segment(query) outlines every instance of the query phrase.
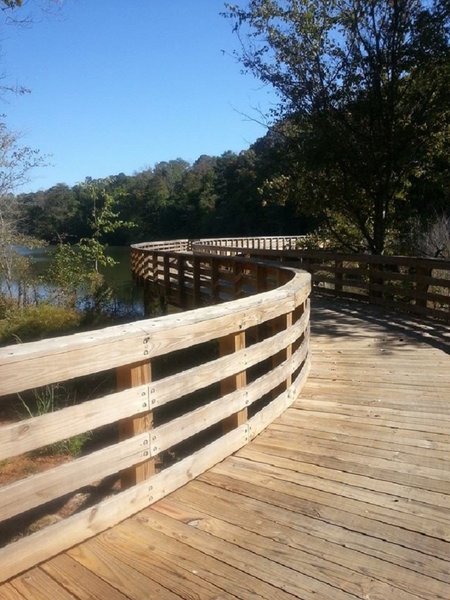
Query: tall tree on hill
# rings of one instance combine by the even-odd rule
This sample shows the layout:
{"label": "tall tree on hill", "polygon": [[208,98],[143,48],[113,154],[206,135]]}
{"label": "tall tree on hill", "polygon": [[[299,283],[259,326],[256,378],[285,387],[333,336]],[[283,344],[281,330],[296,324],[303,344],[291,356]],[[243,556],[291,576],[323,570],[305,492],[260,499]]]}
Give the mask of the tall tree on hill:
{"label": "tall tree on hill", "polygon": [[227,5],[227,16],[231,18],[242,42],[239,58],[245,67],[278,92],[281,101],[271,116],[277,121],[285,120],[286,149],[297,164],[303,195],[316,212],[320,212],[344,245],[357,249],[366,248],[375,253],[383,253],[389,240],[407,220],[412,208],[411,197],[415,198],[415,208],[423,211],[411,189],[433,178],[433,169],[438,161],[442,175],[442,159],[448,166],[449,126],[448,90],[450,82],[449,23],[450,3],[446,0],[250,0],[246,6]]}

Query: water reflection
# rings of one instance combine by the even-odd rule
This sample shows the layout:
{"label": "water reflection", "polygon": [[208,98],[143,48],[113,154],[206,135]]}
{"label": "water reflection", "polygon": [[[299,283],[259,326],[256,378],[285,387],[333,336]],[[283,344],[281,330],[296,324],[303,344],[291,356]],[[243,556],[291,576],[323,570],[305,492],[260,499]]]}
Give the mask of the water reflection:
{"label": "water reflection", "polygon": [[[100,268],[106,283],[112,289],[112,293],[110,310],[119,316],[142,317],[144,313],[143,290],[136,285],[131,276],[130,261],[130,249],[126,247],[116,247],[112,246],[107,248],[107,255],[112,257],[118,263],[112,267]],[[48,297],[54,289],[46,278],[48,268],[56,249],[55,245],[42,248],[17,247],[16,250],[23,256],[28,257],[31,261],[32,274],[36,277],[37,282],[33,291],[40,298]],[[18,288],[17,280],[13,287]]]}

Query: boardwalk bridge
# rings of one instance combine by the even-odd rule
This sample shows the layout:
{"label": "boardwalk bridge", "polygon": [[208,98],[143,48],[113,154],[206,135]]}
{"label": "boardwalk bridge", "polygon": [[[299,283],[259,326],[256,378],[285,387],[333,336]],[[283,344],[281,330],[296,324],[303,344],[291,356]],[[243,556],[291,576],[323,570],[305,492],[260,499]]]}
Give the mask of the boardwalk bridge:
{"label": "boardwalk bridge", "polygon": [[412,600],[448,600],[450,596],[450,364],[449,356],[450,262],[430,259],[340,254],[298,250],[296,237],[161,241],[132,247],[133,275],[157,291],[168,304],[187,310],[99,330],[0,349],[0,395],[4,402],[21,392],[64,381],[115,373],[116,388],[105,392],[94,386],[86,400],[53,412],[0,426],[0,462],[89,431],[113,431],[116,436],[84,456],[0,487],[0,523],[5,528],[17,518],[111,477],[121,480],[106,497],[0,548],[0,599],[61,600],[231,599]]}

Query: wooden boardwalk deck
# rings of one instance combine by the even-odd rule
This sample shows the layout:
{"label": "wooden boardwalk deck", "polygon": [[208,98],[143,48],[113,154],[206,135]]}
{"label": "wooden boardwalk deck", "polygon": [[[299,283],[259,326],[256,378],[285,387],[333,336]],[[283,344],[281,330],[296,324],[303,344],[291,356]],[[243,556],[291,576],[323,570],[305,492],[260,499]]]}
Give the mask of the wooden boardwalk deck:
{"label": "wooden boardwalk deck", "polygon": [[353,303],[328,303],[313,299],[313,369],[300,399],[248,446],[165,499],[110,530],[0,586],[1,600],[130,599],[246,599],[385,600],[450,599],[450,358],[448,352],[448,328],[432,325],[428,329],[414,320],[393,316]]}

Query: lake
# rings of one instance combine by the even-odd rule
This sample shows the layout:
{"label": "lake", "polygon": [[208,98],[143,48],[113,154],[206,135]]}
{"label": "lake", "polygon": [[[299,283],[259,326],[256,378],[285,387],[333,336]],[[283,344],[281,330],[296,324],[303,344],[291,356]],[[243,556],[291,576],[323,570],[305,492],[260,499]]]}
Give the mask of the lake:
{"label": "lake", "polygon": [[[130,248],[121,246],[112,246],[107,248],[107,255],[113,258],[118,263],[114,266],[100,269],[105,278],[106,282],[114,292],[114,302],[120,314],[132,314],[136,316],[143,316],[144,312],[143,305],[143,292],[141,288],[137,287],[132,278],[130,266]],[[56,250],[56,246],[48,246],[43,248],[31,249],[24,247],[16,248],[20,253],[31,258],[33,274],[44,277],[53,255]],[[44,293],[44,285],[40,291]]]}

